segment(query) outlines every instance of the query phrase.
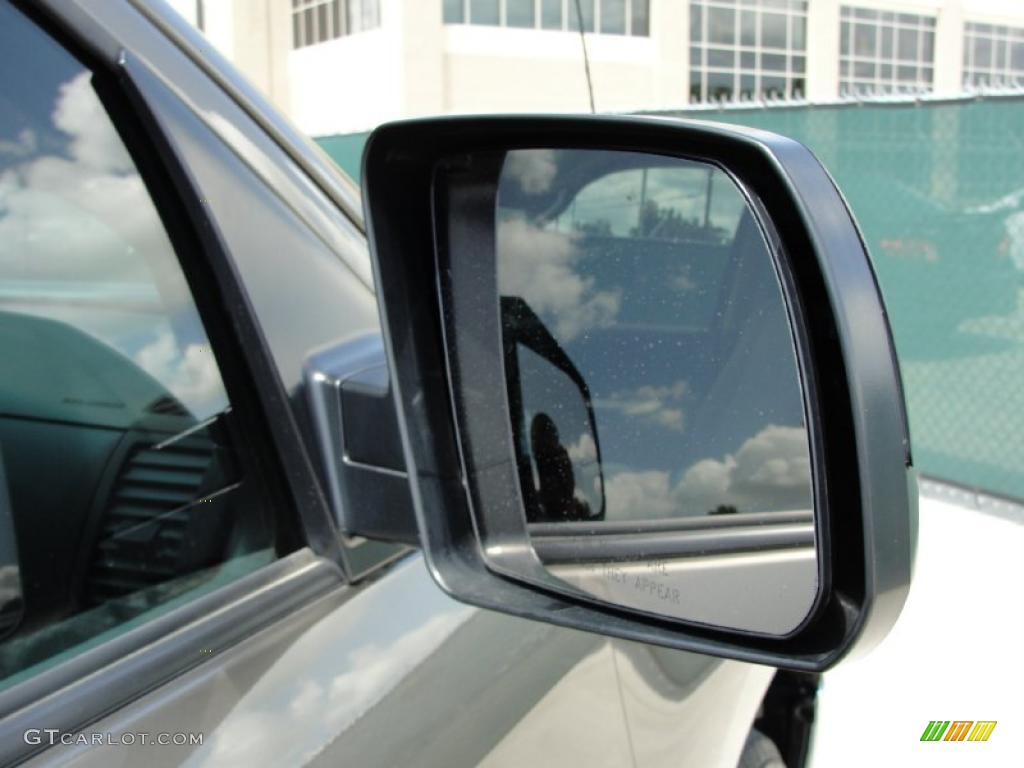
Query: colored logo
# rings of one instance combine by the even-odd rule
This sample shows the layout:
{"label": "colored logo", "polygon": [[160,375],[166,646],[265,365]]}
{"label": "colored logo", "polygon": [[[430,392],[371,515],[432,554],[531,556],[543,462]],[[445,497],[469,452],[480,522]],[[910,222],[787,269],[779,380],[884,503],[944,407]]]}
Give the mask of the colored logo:
{"label": "colored logo", "polygon": [[921,737],[920,741],[987,741],[998,721],[930,721]]}

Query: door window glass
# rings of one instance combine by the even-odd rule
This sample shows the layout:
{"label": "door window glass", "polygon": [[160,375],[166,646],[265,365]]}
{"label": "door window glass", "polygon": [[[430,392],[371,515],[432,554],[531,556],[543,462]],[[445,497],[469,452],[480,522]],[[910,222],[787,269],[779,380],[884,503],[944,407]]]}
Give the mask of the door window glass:
{"label": "door window glass", "polygon": [[259,486],[236,448],[244,441],[223,384],[217,358],[154,202],[94,85],[93,74],[10,5],[0,1],[0,361],[0,576],[0,688],[134,625],[161,610],[255,568],[274,557],[272,522]]}

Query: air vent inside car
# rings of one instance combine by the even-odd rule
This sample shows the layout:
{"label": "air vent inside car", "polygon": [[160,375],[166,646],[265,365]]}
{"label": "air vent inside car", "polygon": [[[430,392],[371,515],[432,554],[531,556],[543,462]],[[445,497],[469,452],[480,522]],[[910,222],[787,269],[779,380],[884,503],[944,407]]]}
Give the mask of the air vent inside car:
{"label": "air vent inside car", "polygon": [[96,603],[133,592],[188,572],[202,565],[221,539],[209,529],[220,527],[225,503],[224,499],[205,499],[202,494],[207,487],[221,488],[217,445],[202,433],[194,433],[167,444],[137,443],[127,454],[114,480],[100,525],[91,565],[87,593],[89,601]]}

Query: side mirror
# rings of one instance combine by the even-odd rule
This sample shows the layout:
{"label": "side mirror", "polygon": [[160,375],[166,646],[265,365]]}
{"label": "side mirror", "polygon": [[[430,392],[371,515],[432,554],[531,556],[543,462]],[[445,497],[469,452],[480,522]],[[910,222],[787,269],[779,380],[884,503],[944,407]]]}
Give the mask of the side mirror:
{"label": "side mirror", "polygon": [[878,286],[853,218],[828,174],[804,146],[776,135],[705,123],[633,118],[508,117],[425,120],[381,126],[370,138],[364,156],[364,194],[389,367],[420,541],[436,582],[456,598],[495,610],[635,640],[797,669],[823,670],[855,646],[868,648],[886,634],[900,612],[909,584],[916,515],[916,489],[898,366]]}

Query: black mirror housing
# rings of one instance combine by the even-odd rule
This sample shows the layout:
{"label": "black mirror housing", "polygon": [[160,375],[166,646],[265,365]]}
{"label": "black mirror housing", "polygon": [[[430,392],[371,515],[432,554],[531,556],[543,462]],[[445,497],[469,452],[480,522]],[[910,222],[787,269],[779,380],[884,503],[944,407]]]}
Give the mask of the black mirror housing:
{"label": "black mirror housing", "polygon": [[[419,120],[381,126],[370,137],[363,159],[364,198],[385,344],[420,541],[431,573],[445,591],[465,602],[534,619],[638,641],[798,670],[823,670],[851,651],[869,649],[883,638],[897,619],[909,587],[916,526],[916,489],[900,375],[881,294],[857,225],[830,176],[808,149],[794,141],[765,132],[703,122],[642,118],[524,116]],[[467,321],[492,313],[493,289],[476,291],[470,277],[453,278],[470,252],[493,255],[496,172],[506,151],[535,148],[610,150],[698,160],[721,168],[741,183],[778,264],[783,290],[794,309],[794,336],[800,352],[813,458],[818,561],[817,596],[808,615],[793,631],[777,636],[677,620],[583,598],[565,591],[541,571],[525,537],[526,515],[522,505],[488,474],[491,466],[515,461],[508,407],[472,400],[461,372],[474,371],[474,392],[503,390],[500,344],[489,345],[458,331]],[[465,157],[495,157],[492,169],[465,174]]]}

